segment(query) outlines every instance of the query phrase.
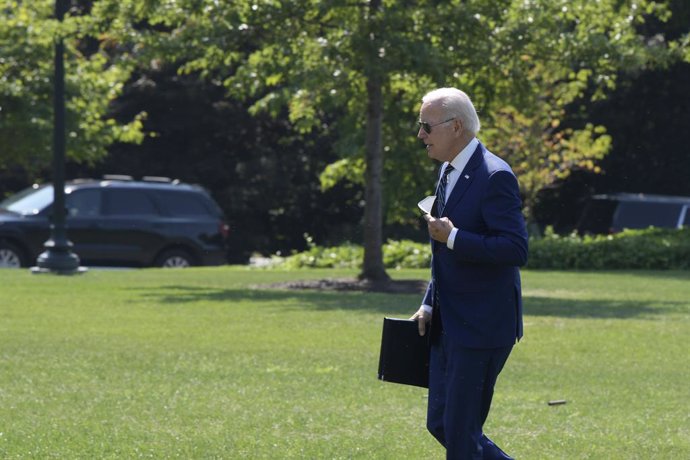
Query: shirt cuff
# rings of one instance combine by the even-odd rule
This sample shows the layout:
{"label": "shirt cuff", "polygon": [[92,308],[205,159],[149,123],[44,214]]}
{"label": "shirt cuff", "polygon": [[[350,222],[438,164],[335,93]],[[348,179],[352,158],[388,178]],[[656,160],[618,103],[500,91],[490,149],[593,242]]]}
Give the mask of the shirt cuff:
{"label": "shirt cuff", "polygon": [[454,246],[455,240],[458,232],[458,228],[453,228],[450,233],[446,244],[448,248],[452,250]]}
{"label": "shirt cuff", "polygon": [[424,310],[425,314],[426,313],[432,314],[433,310],[432,306],[425,304],[421,305],[421,306]]}

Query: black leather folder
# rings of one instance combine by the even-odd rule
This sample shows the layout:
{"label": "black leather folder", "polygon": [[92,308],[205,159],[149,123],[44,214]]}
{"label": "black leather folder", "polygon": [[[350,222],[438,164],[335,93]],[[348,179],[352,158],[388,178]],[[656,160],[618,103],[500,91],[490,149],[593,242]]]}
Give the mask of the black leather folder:
{"label": "black leather folder", "polygon": [[378,373],[378,378],[383,381],[423,387],[428,389],[429,359],[429,346],[428,333],[424,336],[419,335],[417,322],[412,320],[392,318],[384,318]]}

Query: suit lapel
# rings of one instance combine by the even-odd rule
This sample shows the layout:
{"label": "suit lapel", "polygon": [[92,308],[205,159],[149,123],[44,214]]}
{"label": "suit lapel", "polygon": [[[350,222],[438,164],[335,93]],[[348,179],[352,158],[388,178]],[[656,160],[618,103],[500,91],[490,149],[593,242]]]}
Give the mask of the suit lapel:
{"label": "suit lapel", "polygon": [[447,216],[459,202],[466,191],[468,189],[474,178],[474,171],[481,163],[483,156],[483,145],[480,143],[475,150],[467,164],[463,170],[451,193],[444,209],[443,216]]}

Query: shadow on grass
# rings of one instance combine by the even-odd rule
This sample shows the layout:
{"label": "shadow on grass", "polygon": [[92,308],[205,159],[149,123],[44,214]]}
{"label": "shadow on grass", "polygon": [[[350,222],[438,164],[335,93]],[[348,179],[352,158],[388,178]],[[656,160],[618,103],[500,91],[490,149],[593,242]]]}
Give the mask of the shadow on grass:
{"label": "shadow on grass", "polygon": [[528,273],[543,274],[547,272],[554,272],[565,275],[569,275],[603,277],[611,275],[614,276],[622,276],[634,278],[653,278],[663,280],[679,280],[690,281],[690,270],[644,270],[640,269],[636,270],[550,270],[532,269]]}
{"label": "shadow on grass", "polygon": [[399,313],[411,315],[416,311],[422,298],[422,294],[396,294],[331,291],[299,290],[248,289],[220,289],[173,285],[175,286],[163,286],[155,290],[143,289],[141,295],[145,298],[154,300],[163,304],[183,304],[197,302],[215,302],[228,304],[243,302],[253,302],[269,304],[284,304],[280,307],[289,308],[328,310],[359,310],[373,312],[378,312],[388,315]]}
{"label": "shadow on grass", "polygon": [[[638,271],[622,272],[631,277],[650,278],[664,279],[675,280],[681,280],[690,282],[690,270],[686,271],[658,271]],[[615,271],[610,273],[616,273]]]}
{"label": "shadow on grass", "polygon": [[547,316],[571,318],[593,318],[606,319],[613,318],[618,319],[641,318],[650,317],[667,314],[676,310],[686,304],[679,302],[665,302],[661,301],[653,305],[646,302],[601,300],[585,300],[564,299],[552,297],[536,297],[524,296],[523,301],[523,311],[525,315],[536,316]]}
{"label": "shadow on grass", "polygon": [[[164,304],[184,304],[198,302],[211,302],[226,303],[253,302],[269,304],[277,304],[282,308],[301,308],[323,310],[357,310],[381,313],[387,315],[410,315],[417,309],[422,297],[417,294],[397,294],[330,291],[297,290],[247,289],[222,289],[174,285],[152,290],[143,290],[142,297]],[[525,296],[523,300],[525,315],[573,318],[615,319],[649,318],[670,313],[685,307],[686,303],[662,301],[652,304],[634,301],[588,300],[565,299],[554,297],[537,297]]]}

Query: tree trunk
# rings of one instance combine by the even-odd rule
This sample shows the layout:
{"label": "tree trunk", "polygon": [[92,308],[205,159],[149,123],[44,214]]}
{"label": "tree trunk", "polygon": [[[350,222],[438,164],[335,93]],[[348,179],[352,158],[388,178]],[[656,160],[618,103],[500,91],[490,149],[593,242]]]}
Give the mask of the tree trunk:
{"label": "tree trunk", "polygon": [[390,279],[384,268],[382,245],[382,174],[383,170],[382,137],[383,102],[381,78],[375,70],[367,82],[367,93],[368,97],[367,112],[366,151],[365,195],[364,230],[364,252],[363,269],[358,278],[377,282],[386,281]]}
{"label": "tree trunk", "polygon": [[363,269],[358,278],[376,282],[385,282],[391,279],[384,269],[382,245],[382,227],[383,223],[382,212],[382,179],[383,165],[382,142],[383,104],[383,77],[379,53],[382,13],[382,0],[371,0],[369,4],[366,32],[369,40],[364,66],[366,77],[367,98],[365,154],[366,167],[365,176],[364,244],[364,252]]}

